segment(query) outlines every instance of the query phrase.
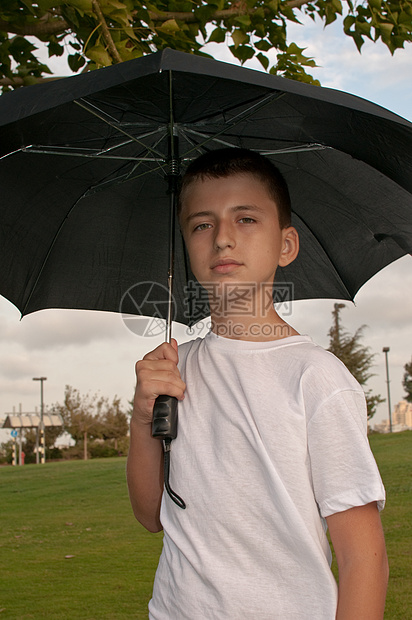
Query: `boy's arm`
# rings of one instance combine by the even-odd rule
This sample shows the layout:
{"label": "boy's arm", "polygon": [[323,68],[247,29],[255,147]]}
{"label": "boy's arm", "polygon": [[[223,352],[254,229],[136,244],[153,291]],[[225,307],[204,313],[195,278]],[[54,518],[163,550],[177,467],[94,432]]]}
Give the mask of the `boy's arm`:
{"label": "boy's arm", "polygon": [[148,354],[136,364],[136,372],[137,380],[132,417],[130,427],[130,445],[127,463],[127,480],[130,499],[134,514],[141,524],[150,531],[157,532],[162,529],[160,521],[160,508],[163,491],[163,446],[160,440],[152,437],[151,430],[154,403],[158,395],[165,394],[176,397],[180,400],[183,398],[185,387],[177,367],[178,358],[176,341],[172,340],[172,344],[164,343]]}
{"label": "boy's arm", "polygon": [[389,572],[383,532],[379,512],[375,502],[363,506],[355,507],[343,512],[337,513],[326,518],[337,561],[339,573],[339,590],[336,620],[381,620],[384,615],[386,592]]}

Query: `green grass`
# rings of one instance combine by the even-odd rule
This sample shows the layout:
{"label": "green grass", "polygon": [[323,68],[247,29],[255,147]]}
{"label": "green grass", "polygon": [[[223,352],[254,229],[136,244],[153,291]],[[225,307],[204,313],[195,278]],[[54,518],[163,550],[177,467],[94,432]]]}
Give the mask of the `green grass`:
{"label": "green grass", "polygon": [[[25,620],[31,619],[64,620],[123,620],[147,618],[147,607],[162,542],[162,536],[148,533],[134,520],[129,504],[125,480],[125,459],[103,459],[86,462],[80,461],[49,463],[44,466],[0,467],[0,547],[1,551],[0,594],[0,619]],[[387,489],[387,506],[382,514],[387,544],[391,573],[385,618],[392,620],[412,618],[412,579],[411,568],[412,546],[412,488],[411,465],[412,432],[390,435],[372,435],[370,440]]]}
{"label": "green grass", "polygon": [[94,620],[109,619],[117,620],[147,618],[147,606],[162,542],[162,536],[148,533],[134,520],[129,503],[125,479],[125,459],[103,459],[86,462],[76,461],[0,469],[0,547],[1,551],[0,602],[0,619]]}
{"label": "green grass", "polygon": [[387,495],[387,503],[382,515],[382,521],[385,533],[390,569],[390,578],[385,617],[389,620],[407,620],[412,618],[412,452],[412,431],[407,432],[381,435],[371,435],[370,440],[371,446],[377,460],[385,486]]}

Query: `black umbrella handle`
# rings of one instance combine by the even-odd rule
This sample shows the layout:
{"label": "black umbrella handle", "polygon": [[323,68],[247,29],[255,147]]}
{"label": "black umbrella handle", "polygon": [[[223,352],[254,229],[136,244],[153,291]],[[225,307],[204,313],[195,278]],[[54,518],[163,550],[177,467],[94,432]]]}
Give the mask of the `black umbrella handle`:
{"label": "black umbrella handle", "polygon": [[153,412],[152,431],[152,436],[164,440],[168,439],[173,441],[177,436],[178,414],[177,406],[178,404],[177,398],[166,395],[161,395],[156,398]]}
{"label": "black umbrella handle", "polygon": [[153,412],[152,431],[152,436],[164,441],[164,482],[166,491],[173,502],[181,508],[185,509],[186,505],[183,499],[172,490],[169,483],[171,441],[177,437],[178,407],[178,402],[176,398],[166,395],[161,395],[156,398]]}

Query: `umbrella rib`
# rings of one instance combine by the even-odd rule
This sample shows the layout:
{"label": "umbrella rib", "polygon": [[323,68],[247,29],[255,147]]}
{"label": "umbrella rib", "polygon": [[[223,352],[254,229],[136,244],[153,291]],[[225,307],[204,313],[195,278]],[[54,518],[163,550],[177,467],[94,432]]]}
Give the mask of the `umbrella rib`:
{"label": "umbrella rib", "polygon": [[202,138],[206,138],[206,141],[200,144],[191,143],[193,147],[192,151],[187,151],[186,155],[194,150],[198,150],[202,148],[203,144],[204,144],[211,140],[221,145],[232,148],[236,146],[231,143],[227,141],[217,138],[209,136],[206,134],[187,128],[187,127],[183,130],[179,127],[183,134],[183,135],[192,134],[193,136],[197,136]]}
{"label": "umbrella rib", "polygon": [[26,309],[28,306],[39,281],[46,264],[54,246],[61,231],[66,221],[70,215],[73,210],[85,195],[84,192],[75,202],[71,207],[61,222],[52,240],[38,272],[37,276],[28,296],[21,311],[21,315],[24,316]]}
{"label": "umbrella rib", "polygon": [[94,151],[90,148],[91,153],[84,153],[76,152],[65,147],[51,147],[49,150],[48,147],[30,145],[13,152],[16,153],[18,152],[51,155],[77,157],[89,159],[107,159],[115,161],[135,161],[140,162],[145,161],[160,162],[164,160],[157,158],[139,157],[127,156],[105,155],[105,151]]}
{"label": "umbrella rib", "polygon": [[[330,149],[334,149],[332,147],[318,143],[308,143],[302,145],[271,150],[267,150],[257,151],[261,154],[266,156],[273,155],[304,152]],[[182,133],[187,134],[192,134],[192,135],[207,139],[207,141],[212,140],[227,147],[231,147],[235,146],[231,143],[220,139],[216,139],[212,136],[202,133],[186,127]],[[193,145],[196,150],[200,149],[204,143],[197,145]]]}
{"label": "umbrella rib", "polygon": [[150,152],[159,157],[163,159],[163,154],[153,149],[142,142],[136,137],[127,132],[120,127],[117,123],[110,121],[103,117],[105,113],[95,106],[92,106],[97,109],[92,109],[91,104],[85,106],[84,100],[74,100],[73,102],[77,105],[91,114],[95,116],[100,120],[108,125],[120,133],[131,139],[134,142],[140,144]]}
{"label": "umbrella rib", "polygon": [[278,99],[284,96],[285,93],[272,93],[255,103],[250,107],[236,115],[223,129],[211,136],[196,148],[191,149],[185,153],[185,158],[193,151],[197,150],[198,147],[202,147],[206,144],[212,140],[216,140],[216,138],[229,130],[233,128],[241,122],[249,119],[256,111],[261,109],[270,103],[274,100]]}
{"label": "umbrella rib", "polygon": [[[142,177],[149,173],[165,171],[160,165],[154,168],[144,171],[139,174],[134,174],[136,170],[142,163],[149,162],[154,162],[159,163],[159,160],[156,158],[142,157],[143,158],[137,159],[138,163],[133,166],[132,170],[114,178],[110,179],[106,179],[89,188],[85,195],[89,195],[95,193],[101,189],[109,186],[112,184],[118,184],[122,182],[131,181]],[[160,136],[159,140],[155,144],[155,148],[160,143],[164,136]],[[137,161],[134,158],[133,161]]]}
{"label": "umbrella rib", "polygon": [[[106,148],[98,150],[86,147],[55,146],[41,145],[28,145],[0,157],[2,159],[19,152],[28,153],[77,157],[119,160],[136,161],[147,161],[164,162],[164,157],[141,157],[110,155],[106,155],[114,150],[131,144],[133,140],[128,140]],[[139,140],[152,136],[162,131],[164,129],[160,126],[154,130],[138,136]],[[163,136],[157,141],[156,146],[160,143]],[[150,149],[145,145],[143,145],[148,150]]]}
{"label": "umbrella rib", "polygon": [[280,149],[259,151],[260,154],[265,156],[283,154],[293,153],[297,153],[311,151],[325,150],[327,149],[334,150],[334,148],[330,146],[317,143],[307,143],[300,146],[288,147]]}

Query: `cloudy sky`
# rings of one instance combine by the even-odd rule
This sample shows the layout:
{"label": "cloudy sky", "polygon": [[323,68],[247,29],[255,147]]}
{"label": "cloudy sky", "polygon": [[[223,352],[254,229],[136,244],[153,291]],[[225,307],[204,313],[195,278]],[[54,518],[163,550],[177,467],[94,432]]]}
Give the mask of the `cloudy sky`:
{"label": "cloudy sky", "polygon": [[[44,393],[46,406],[62,400],[66,383],[85,393],[98,393],[112,398],[115,394],[122,398],[125,406],[132,397],[134,388],[134,362],[161,342],[162,338],[141,338],[127,328],[118,314],[63,310],[44,310],[21,319],[18,310],[4,298],[0,297],[0,419],[14,408],[29,412],[39,407],[40,395],[39,382],[33,382],[32,377],[47,376]],[[346,91],[373,101],[412,121],[412,44],[406,50],[399,50],[393,58],[382,44],[365,44],[363,54],[359,55],[352,41],[341,33],[339,24],[325,29],[309,20],[304,26],[294,26],[290,31],[290,40],[307,49],[306,54],[315,57],[321,68],[312,71],[324,86]],[[368,383],[374,392],[386,397],[386,379],[383,346],[389,346],[391,400],[393,405],[403,397],[402,381],[403,365],[412,358],[412,258],[408,256],[393,264],[378,274],[359,291],[354,304],[348,303],[342,314],[343,325],[351,334],[362,325],[367,325],[364,332],[364,342],[376,356],[373,371],[377,374]],[[333,300],[296,302],[289,322],[302,333],[308,334],[321,345],[327,346]],[[232,57],[223,46],[214,46],[211,51],[218,59],[233,62]],[[176,326],[174,333],[179,342],[191,337],[184,326]],[[387,402],[379,406],[375,421],[388,417]],[[0,431],[0,442],[9,439],[10,431]],[[57,74],[63,74],[62,64],[55,68]],[[259,69],[259,63],[250,62],[248,66]]]}

